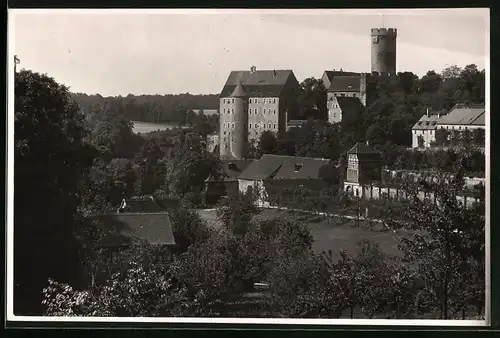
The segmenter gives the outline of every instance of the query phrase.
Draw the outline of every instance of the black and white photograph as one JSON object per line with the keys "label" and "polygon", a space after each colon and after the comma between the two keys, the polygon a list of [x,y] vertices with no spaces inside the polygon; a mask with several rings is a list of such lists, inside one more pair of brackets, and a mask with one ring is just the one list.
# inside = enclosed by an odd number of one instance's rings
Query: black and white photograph
{"label": "black and white photograph", "polygon": [[489,9],[220,9],[8,9],[7,234],[7,317],[8,321],[200,323],[339,325],[410,325],[488,326],[490,311],[490,208]]}

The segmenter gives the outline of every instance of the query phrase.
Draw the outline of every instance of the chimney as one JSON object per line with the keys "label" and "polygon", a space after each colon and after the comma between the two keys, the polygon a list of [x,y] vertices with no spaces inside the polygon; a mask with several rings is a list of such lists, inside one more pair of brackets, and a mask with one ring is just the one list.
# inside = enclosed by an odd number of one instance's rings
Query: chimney
{"label": "chimney", "polygon": [[342,74],[343,73],[343,69],[341,67],[340,69],[340,73]]}
{"label": "chimney", "polygon": [[255,73],[256,69],[256,67],[255,66],[251,66],[250,71],[252,72],[250,73]]}
{"label": "chimney", "polygon": [[430,108],[427,108],[426,113],[427,117],[429,117],[430,116],[429,109]]}
{"label": "chimney", "polygon": [[273,77],[275,77],[277,73],[276,74],[276,70],[273,70]]}

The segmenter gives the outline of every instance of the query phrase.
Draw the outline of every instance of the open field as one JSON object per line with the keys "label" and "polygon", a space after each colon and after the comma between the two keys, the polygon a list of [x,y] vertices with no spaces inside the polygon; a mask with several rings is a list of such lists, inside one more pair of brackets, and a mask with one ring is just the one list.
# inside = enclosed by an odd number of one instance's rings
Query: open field
{"label": "open field", "polygon": [[[360,221],[360,228],[356,227],[356,220],[348,220],[338,217],[328,220],[320,216],[301,213],[294,213],[273,209],[265,209],[254,219],[262,219],[274,217],[296,217],[300,220],[308,223],[312,235],[314,239],[313,250],[318,253],[325,251],[332,250],[334,260],[340,259],[340,250],[345,250],[350,254],[357,254],[357,243],[364,239],[371,240],[379,244],[383,252],[392,255],[398,255],[399,251],[397,247],[399,236],[404,236],[408,234],[402,231],[395,234],[391,231],[383,230],[383,225],[375,223],[370,231],[368,221]],[[210,225],[217,227],[222,225],[217,221],[215,210],[211,209],[197,211]]]}

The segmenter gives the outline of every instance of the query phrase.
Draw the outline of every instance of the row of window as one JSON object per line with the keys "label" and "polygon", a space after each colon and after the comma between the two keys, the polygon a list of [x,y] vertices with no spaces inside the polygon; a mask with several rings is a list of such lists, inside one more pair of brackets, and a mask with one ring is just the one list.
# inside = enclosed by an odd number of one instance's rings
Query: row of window
{"label": "row of window", "polygon": [[[276,114],[276,109],[265,109],[264,107],[263,112],[265,114],[271,114],[271,112],[274,114]],[[228,114],[233,113],[234,115],[234,109],[229,109],[229,108],[226,110],[227,109],[223,109],[223,114]],[[251,107],[249,110],[249,114],[253,114],[251,113],[257,114],[259,111],[260,110],[257,108],[252,109]]]}
{"label": "row of window", "polygon": [[[346,97],[346,94],[344,93],[339,93],[341,94],[334,93],[334,96],[337,97]],[[357,95],[358,94],[354,93],[353,92],[352,97],[356,97]],[[333,100],[333,98],[330,98],[330,100]],[[349,96],[348,94],[347,96]]]}
{"label": "row of window", "polygon": [[[276,115],[276,109],[267,109],[267,111],[264,107],[263,112],[263,114],[271,114],[272,111],[274,115],[275,113]],[[253,112],[251,107],[249,110],[249,114],[252,114],[252,112],[255,114],[256,114],[260,111],[259,110],[258,108],[253,109]]]}
{"label": "row of window", "polygon": [[[249,103],[258,103],[262,102],[260,101],[261,99],[263,103],[276,103],[276,98],[250,98],[249,101]],[[223,99],[223,104],[229,103],[227,104],[234,103],[234,98],[226,98],[228,99]]]}
{"label": "row of window", "polygon": [[[232,123],[228,122],[229,123],[224,122],[223,124],[223,128],[230,128],[235,129],[235,124],[233,121]],[[270,130],[272,125],[272,129],[276,129],[276,123],[273,124],[269,123],[268,126],[268,130],[269,128]],[[255,122],[254,127],[255,129],[259,128],[259,124]],[[252,123],[249,124],[249,129],[252,129]],[[265,129],[266,129],[266,125],[264,122],[263,127]],[[224,132],[224,136],[226,134],[225,130]]]}

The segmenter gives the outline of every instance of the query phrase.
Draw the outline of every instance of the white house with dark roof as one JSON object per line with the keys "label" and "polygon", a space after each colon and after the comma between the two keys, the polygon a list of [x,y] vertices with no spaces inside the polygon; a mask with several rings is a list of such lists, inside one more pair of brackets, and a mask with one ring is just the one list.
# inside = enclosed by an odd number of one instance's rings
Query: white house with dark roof
{"label": "white house with dark roof", "polygon": [[485,106],[480,104],[465,104],[461,103],[456,105],[446,114],[431,114],[428,110],[412,128],[412,148],[419,148],[419,138],[423,138],[424,143],[422,147],[430,147],[432,142],[436,139],[436,129],[455,130],[460,131],[480,129],[485,129]]}
{"label": "white house with dark roof", "polygon": [[421,117],[417,123],[412,127],[412,148],[420,148],[419,139],[422,139],[422,147],[430,147],[432,142],[435,140],[435,133],[437,128],[437,124],[440,116],[437,114],[430,114],[429,110],[427,110],[427,113]]}

